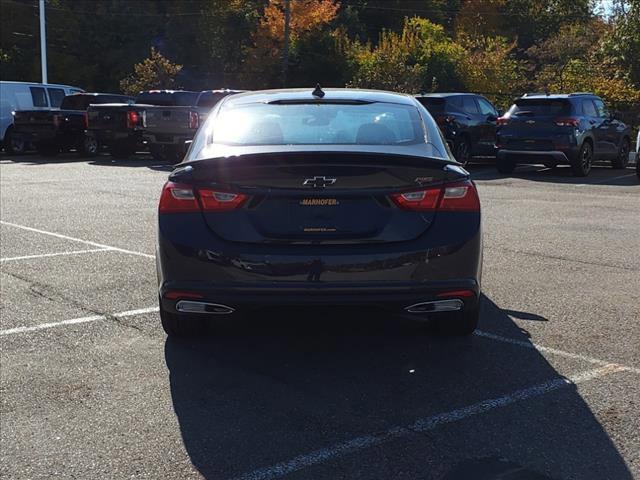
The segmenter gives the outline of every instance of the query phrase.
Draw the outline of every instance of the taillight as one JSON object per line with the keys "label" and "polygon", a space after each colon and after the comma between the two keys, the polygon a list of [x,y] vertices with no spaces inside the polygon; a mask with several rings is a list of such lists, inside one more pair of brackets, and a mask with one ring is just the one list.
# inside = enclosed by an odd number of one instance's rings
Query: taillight
{"label": "taillight", "polygon": [[86,111],[83,116],[83,121],[85,130],[86,129],[88,129],[89,123],[89,119],[88,114]]}
{"label": "taillight", "polygon": [[469,180],[443,186],[391,195],[391,199],[399,207],[406,210],[423,212],[436,211],[480,212],[480,203],[476,188]]}
{"label": "taillight", "polygon": [[554,119],[554,123],[558,126],[564,126],[575,127],[579,126],[580,122],[579,118],[574,118],[570,117],[568,118],[558,118]]}
{"label": "taillight", "polygon": [[193,189],[190,185],[179,184],[171,182],[167,182],[163,188],[159,204],[159,213],[176,213],[197,212],[201,210],[195,196]]}
{"label": "taillight", "polygon": [[496,125],[498,126],[501,126],[508,125],[510,121],[511,120],[507,117],[501,116],[503,117],[499,117],[496,121]]}
{"label": "taillight", "polygon": [[159,213],[183,213],[203,211],[208,212],[220,212],[233,210],[242,206],[249,196],[238,193],[222,192],[209,189],[195,189],[190,185],[168,182],[164,185],[159,204]]}
{"label": "taillight", "polygon": [[61,123],[61,115],[57,114],[53,114],[53,124],[55,127],[59,127]]}
{"label": "taillight", "polygon": [[137,127],[139,124],[140,119],[140,115],[135,111],[132,110],[127,112],[127,128],[131,129]]}
{"label": "taillight", "polygon": [[189,128],[192,129],[198,129],[199,125],[199,117],[198,113],[194,111],[190,111],[189,114]]}

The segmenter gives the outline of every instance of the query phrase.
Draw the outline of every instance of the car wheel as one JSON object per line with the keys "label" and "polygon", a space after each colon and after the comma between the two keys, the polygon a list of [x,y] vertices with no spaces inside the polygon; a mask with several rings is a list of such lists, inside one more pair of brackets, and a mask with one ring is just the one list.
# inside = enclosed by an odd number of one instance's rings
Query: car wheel
{"label": "car wheel", "polygon": [[36,145],[36,149],[40,155],[47,157],[52,157],[57,156],[60,152],[60,148],[58,145],[49,143],[41,143]]}
{"label": "car wheel", "polygon": [[5,145],[4,146],[5,150],[8,154],[15,155],[21,155],[25,153],[26,148],[26,144],[23,137],[19,135],[14,134],[13,127],[9,127],[6,132],[4,141]]}
{"label": "car wheel", "polygon": [[579,151],[577,158],[572,162],[571,166],[574,176],[583,177],[588,175],[591,169],[593,157],[593,148],[590,142],[585,141]]}
{"label": "car wheel", "polygon": [[444,314],[436,320],[436,328],[439,333],[449,336],[467,336],[472,334],[478,326],[480,314],[480,303],[476,307],[451,314]]}
{"label": "car wheel", "polygon": [[169,337],[176,338],[185,338],[197,336],[203,333],[205,324],[202,319],[185,316],[168,312],[160,306],[159,312],[162,326],[165,332]]}
{"label": "car wheel", "polygon": [[462,138],[455,143],[454,150],[454,156],[456,160],[464,166],[468,165],[471,158],[471,146],[469,142],[466,138]]}
{"label": "car wheel", "polygon": [[630,143],[629,139],[623,139],[619,148],[617,157],[612,161],[612,167],[615,169],[625,169],[629,161]]}
{"label": "car wheel", "polygon": [[92,136],[84,136],[82,143],[79,149],[80,155],[88,157],[92,157],[97,155],[98,153],[99,146],[96,138]]}
{"label": "car wheel", "polygon": [[498,171],[503,174],[512,174],[516,167],[516,164],[511,160],[507,157],[498,157],[496,161],[496,167]]}

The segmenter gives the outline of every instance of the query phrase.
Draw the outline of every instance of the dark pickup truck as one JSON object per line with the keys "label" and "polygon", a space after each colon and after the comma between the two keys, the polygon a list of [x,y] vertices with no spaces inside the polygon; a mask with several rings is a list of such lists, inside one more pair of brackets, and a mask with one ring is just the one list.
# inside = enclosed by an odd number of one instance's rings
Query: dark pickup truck
{"label": "dark pickup truck", "polygon": [[64,97],[59,109],[43,110],[30,110],[18,111],[14,113],[14,129],[15,135],[20,135],[26,141],[34,144],[39,153],[46,156],[54,156],[63,151],[74,149],[82,156],[92,156],[98,153],[99,145],[92,136],[87,136],[86,132],[87,124],[87,110],[90,104],[102,104],[107,103],[133,101],[133,98],[121,95],[97,93],[78,93]]}
{"label": "dark pickup truck", "polygon": [[145,110],[150,107],[157,106],[170,106],[191,105],[198,96],[198,92],[161,90],[153,90],[140,93],[132,103],[121,103],[115,104],[93,105],[88,109],[88,134],[96,138],[99,143],[108,145],[111,155],[117,158],[127,158],[143,147],[143,119]]}
{"label": "dark pickup truck", "polygon": [[170,97],[164,104],[151,107],[146,107],[143,113],[143,136],[147,143],[150,151],[155,159],[177,163],[181,161],[187,151],[188,143],[194,136],[198,128],[204,121],[213,107],[223,98],[232,94],[242,92],[239,90],[220,89],[203,91],[194,98],[190,104],[185,106],[174,103]]}

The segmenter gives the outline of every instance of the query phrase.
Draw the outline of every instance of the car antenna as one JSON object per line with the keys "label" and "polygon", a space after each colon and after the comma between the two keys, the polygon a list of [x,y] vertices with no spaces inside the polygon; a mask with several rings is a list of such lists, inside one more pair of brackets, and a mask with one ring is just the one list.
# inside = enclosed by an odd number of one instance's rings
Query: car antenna
{"label": "car antenna", "polygon": [[322,98],[325,96],[325,92],[322,89],[319,83],[318,83],[315,88],[312,94],[314,97]]}

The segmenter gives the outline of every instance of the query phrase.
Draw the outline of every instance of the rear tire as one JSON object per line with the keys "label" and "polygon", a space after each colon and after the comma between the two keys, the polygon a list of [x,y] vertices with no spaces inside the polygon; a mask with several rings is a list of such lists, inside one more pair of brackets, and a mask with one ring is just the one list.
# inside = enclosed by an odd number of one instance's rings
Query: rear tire
{"label": "rear tire", "polygon": [[593,146],[589,141],[585,141],[581,147],[577,157],[573,161],[571,164],[572,171],[575,176],[580,177],[584,177],[588,175],[591,169],[593,158]]}
{"label": "rear tire", "polygon": [[184,157],[184,152],[180,146],[171,145],[166,147],[166,155],[167,161],[171,164],[175,164],[181,163]]}
{"label": "rear tire", "polygon": [[499,173],[505,174],[509,174],[513,173],[517,165],[507,157],[498,157],[496,161],[496,167]]}
{"label": "rear tire", "polygon": [[205,325],[202,319],[185,316],[168,312],[161,307],[159,311],[162,327],[167,335],[172,338],[186,338],[198,336],[204,333],[204,327]]}
{"label": "rear tire", "polygon": [[464,137],[463,137],[457,141],[454,146],[454,156],[456,160],[464,166],[466,166],[469,164],[471,157],[471,146],[469,141]]}
{"label": "rear tire", "polygon": [[480,314],[480,303],[478,302],[477,307],[470,309],[466,309],[460,312],[444,315],[436,320],[436,326],[438,333],[448,336],[467,336],[472,334],[478,326]]}
{"label": "rear tire", "polygon": [[617,169],[626,169],[629,160],[630,144],[630,140],[625,137],[622,141],[618,151],[618,154],[616,158],[612,160],[612,168]]}
{"label": "rear tire", "polygon": [[93,157],[97,155],[99,147],[98,142],[96,138],[92,136],[85,135],[82,140],[82,142],[78,149],[79,154],[84,157]]}
{"label": "rear tire", "polygon": [[26,149],[26,143],[21,135],[14,134],[12,125],[7,130],[5,134],[4,142],[4,146],[6,153],[13,155],[21,155],[25,153]]}

